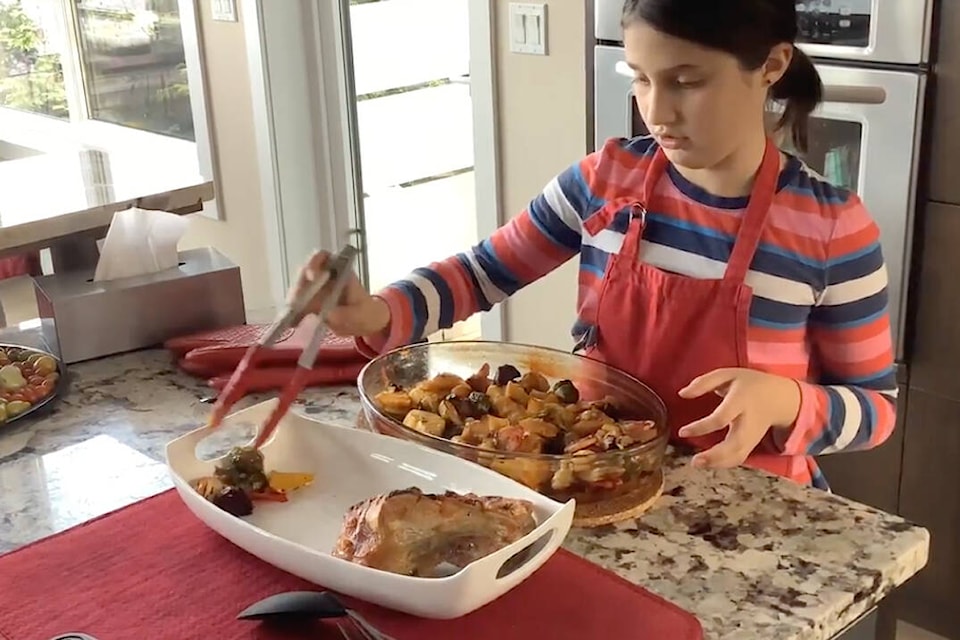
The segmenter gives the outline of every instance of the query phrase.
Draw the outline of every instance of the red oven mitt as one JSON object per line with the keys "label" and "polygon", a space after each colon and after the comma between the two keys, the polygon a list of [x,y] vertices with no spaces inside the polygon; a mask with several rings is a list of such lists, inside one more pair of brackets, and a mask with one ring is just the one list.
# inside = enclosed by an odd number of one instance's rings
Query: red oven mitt
{"label": "red oven mitt", "polygon": [[[175,357],[180,368],[188,374],[207,379],[210,385],[219,390],[223,388],[250,346],[254,345],[270,325],[242,325],[221,329],[197,333],[168,340],[164,345]],[[257,361],[257,368],[248,375],[246,389],[247,393],[280,389],[289,381],[296,367],[296,362],[312,335],[318,321],[314,316],[308,316],[297,328],[286,331],[276,343],[264,349]],[[307,378],[307,386],[354,384],[360,371],[369,359],[356,350],[353,340],[327,334],[316,361],[316,365]]]}
{"label": "red oven mitt", "polygon": [[[250,344],[237,344],[225,343],[216,345],[195,348],[186,353],[181,362],[188,368],[205,370],[231,371],[240,363]],[[294,366],[302,351],[308,343],[313,333],[313,326],[305,322],[284,339],[265,349],[257,358],[258,367]],[[352,363],[364,362],[368,361],[355,347],[353,340],[328,334],[324,341],[316,360],[318,367],[328,363]]]}
{"label": "red oven mitt", "polygon": [[[306,379],[306,387],[349,385],[355,385],[358,377],[366,362],[331,362],[324,364],[318,362],[316,367],[310,371]],[[277,367],[278,366],[255,369],[249,373],[244,384],[247,393],[252,393],[282,389],[290,381],[296,366]],[[227,383],[231,372],[212,377],[208,382],[216,390],[221,391]]]}
{"label": "red oven mitt", "polygon": [[39,252],[30,252],[5,258],[0,258],[0,280],[12,278],[25,275],[36,276],[42,275],[42,270],[40,256]]}
{"label": "red oven mitt", "polygon": [[[183,358],[187,353],[195,349],[206,347],[221,346],[246,348],[256,343],[269,328],[269,324],[246,324],[231,327],[227,327],[180,336],[169,339],[164,343],[164,348],[171,352],[177,359]],[[294,329],[289,329],[281,334],[278,344],[287,339],[293,334]]]}

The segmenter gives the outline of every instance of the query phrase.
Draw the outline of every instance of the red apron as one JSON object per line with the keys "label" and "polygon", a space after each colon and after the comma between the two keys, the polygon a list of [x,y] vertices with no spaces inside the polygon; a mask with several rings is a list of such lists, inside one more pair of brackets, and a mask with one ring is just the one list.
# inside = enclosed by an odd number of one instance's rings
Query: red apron
{"label": "red apron", "polygon": [[[670,162],[659,148],[645,176],[642,202],[618,200],[609,203],[586,220],[585,228],[592,236],[610,225],[618,211],[630,206],[633,211],[621,250],[610,258],[597,303],[596,342],[585,354],[626,371],[648,384],[665,401],[672,441],[703,450],[723,441],[726,429],[700,437],[679,438],[678,429],[713,412],[722,399],[712,392],[698,399],[681,399],[677,392],[699,376],[719,368],[747,367],[747,330],[752,291],[744,279],[755,254],[777,186],[781,155],[770,139],[722,279],[699,279],[665,272],[643,262],[638,256],[647,210],[656,211],[655,189]],[[744,464],[790,478],[791,461],[789,457],[754,452]]]}

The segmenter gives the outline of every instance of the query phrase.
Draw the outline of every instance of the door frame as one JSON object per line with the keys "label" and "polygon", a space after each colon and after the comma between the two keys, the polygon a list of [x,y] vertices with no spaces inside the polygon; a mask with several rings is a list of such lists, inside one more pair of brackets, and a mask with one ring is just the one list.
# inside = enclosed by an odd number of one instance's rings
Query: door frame
{"label": "door frame", "polygon": [[[240,11],[244,26],[252,98],[268,268],[274,301],[279,305],[302,260],[315,248],[334,251],[347,238],[357,243],[362,217],[361,198],[355,187],[360,177],[359,153],[354,147],[356,122],[349,30],[344,28],[349,17],[346,0],[241,0]],[[468,0],[470,27],[470,71],[473,102],[474,160],[477,237],[483,239],[501,225],[495,59],[494,0]],[[488,340],[505,340],[503,304],[480,316],[482,336]]]}

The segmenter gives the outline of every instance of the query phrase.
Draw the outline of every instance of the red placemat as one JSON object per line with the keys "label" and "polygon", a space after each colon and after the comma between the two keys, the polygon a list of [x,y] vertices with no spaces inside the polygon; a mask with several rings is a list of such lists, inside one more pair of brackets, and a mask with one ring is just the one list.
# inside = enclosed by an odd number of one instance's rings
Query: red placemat
{"label": "red placemat", "polygon": [[[340,638],[333,624],[320,623],[309,629],[281,628],[234,618],[243,608],[263,597],[282,591],[319,588],[258,560],[210,530],[187,510],[175,492],[169,491],[0,557],[0,638],[7,640],[44,640],[68,632],[83,632],[104,640],[271,640]],[[586,640],[608,638],[620,640],[702,640],[700,623],[688,613],[654,595],[568,552],[560,551],[524,583],[486,607],[453,621],[424,620],[364,603],[344,599],[381,630],[400,640],[520,640],[542,636],[555,640]]]}

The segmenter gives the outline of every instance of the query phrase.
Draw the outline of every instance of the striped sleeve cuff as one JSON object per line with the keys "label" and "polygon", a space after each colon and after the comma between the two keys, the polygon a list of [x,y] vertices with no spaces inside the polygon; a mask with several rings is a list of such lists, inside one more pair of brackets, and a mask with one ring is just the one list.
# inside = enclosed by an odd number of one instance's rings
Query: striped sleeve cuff
{"label": "striped sleeve cuff", "polygon": [[372,358],[399,347],[404,346],[414,341],[412,317],[407,299],[403,292],[393,287],[388,287],[373,296],[381,299],[387,303],[390,313],[390,324],[387,331],[374,335],[355,338],[355,345],[358,351],[365,356]]}
{"label": "striped sleeve cuff", "polygon": [[797,381],[801,395],[800,407],[797,418],[792,429],[778,430],[774,436],[782,453],[786,455],[806,455],[811,444],[820,438],[827,420],[822,407],[820,386],[801,381]]}

